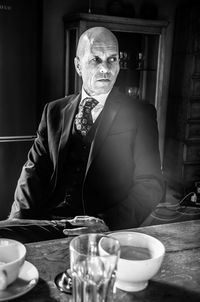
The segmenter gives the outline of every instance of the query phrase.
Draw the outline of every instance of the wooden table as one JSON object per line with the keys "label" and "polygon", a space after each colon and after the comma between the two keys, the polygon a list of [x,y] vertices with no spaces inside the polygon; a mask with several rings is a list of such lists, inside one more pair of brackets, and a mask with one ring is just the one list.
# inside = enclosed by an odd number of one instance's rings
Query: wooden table
{"label": "wooden table", "polygon": [[[166,254],[163,263],[159,272],[149,283],[148,287],[143,291],[132,293],[127,293],[117,289],[116,302],[122,301],[127,302],[131,301],[138,302],[147,302],[151,301],[156,302],[168,301],[177,302],[189,302],[200,301],[200,220],[189,221],[158,225],[134,229],[132,231],[142,232],[153,236],[162,241],[166,248]],[[71,296],[60,292],[54,283],[55,276],[69,266],[69,249],[68,249],[70,238],[54,240],[36,243],[26,244],[27,250],[27,255],[26,260],[34,264],[38,269],[40,277],[38,284],[30,292],[19,298],[15,301],[25,302],[41,301],[43,302],[54,301],[71,301]]]}

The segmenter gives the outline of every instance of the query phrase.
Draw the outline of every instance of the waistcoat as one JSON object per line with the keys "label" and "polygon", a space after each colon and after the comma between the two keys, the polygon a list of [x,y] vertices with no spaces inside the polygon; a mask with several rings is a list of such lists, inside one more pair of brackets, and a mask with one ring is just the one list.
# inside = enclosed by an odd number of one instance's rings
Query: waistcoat
{"label": "waistcoat", "polygon": [[99,116],[94,123],[89,131],[86,136],[82,136],[82,135],[78,133],[73,125],[69,143],[69,151],[67,155],[66,154],[67,158],[64,171],[65,171],[65,175],[63,179],[63,184],[66,185],[66,197],[65,201],[69,207],[75,210],[80,210],[80,213],[84,214],[84,211],[82,201],[82,189],[87,163],[91,145],[95,134],[95,131],[99,122],[100,116]]}

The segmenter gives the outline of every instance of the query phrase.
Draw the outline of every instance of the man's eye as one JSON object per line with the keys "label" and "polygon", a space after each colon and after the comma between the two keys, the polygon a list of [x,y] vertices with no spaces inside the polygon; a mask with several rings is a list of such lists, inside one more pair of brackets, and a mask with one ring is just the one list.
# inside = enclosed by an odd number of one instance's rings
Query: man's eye
{"label": "man's eye", "polygon": [[113,63],[117,61],[117,57],[112,57],[111,58],[110,57],[108,61],[110,62],[108,63]]}
{"label": "man's eye", "polygon": [[94,59],[93,57],[91,61],[95,63],[100,63],[101,61],[99,57],[94,57]]}

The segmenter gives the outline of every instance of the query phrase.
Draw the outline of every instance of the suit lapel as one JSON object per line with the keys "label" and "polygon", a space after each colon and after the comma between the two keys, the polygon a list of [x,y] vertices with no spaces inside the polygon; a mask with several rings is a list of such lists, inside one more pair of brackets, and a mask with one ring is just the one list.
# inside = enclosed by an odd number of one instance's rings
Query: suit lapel
{"label": "suit lapel", "polygon": [[58,164],[63,165],[66,159],[68,145],[67,141],[68,142],[69,137],[72,127],[75,113],[80,100],[80,94],[78,94],[78,95],[72,98],[70,102],[66,108],[64,108],[63,114],[63,118],[61,134],[59,147],[58,152]]}
{"label": "suit lapel", "polygon": [[103,110],[101,114],[102,114],[99,125],[98,125],[94,139],[91,145],[91,147],[86,170],[86,175],[90,166],[98,152],[102,145],[104,140],[105,139],[112,124],[119,109],[121,102],[119,98],[118,94],[114,89],[109,95]]}

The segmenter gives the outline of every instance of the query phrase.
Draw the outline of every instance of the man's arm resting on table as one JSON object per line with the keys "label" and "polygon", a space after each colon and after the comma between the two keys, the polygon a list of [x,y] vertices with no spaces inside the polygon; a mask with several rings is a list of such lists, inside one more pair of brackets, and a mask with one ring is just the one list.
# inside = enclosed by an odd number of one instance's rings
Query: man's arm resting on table
{"label": "man's arm resting on table", "polygon": [[125,199],[111,208],[105,211],[101,216],[101,217],[109,226],[111,230],[124,229],[139,227],[143,222],[150,214],[157,204],[163,200],[165,192],[164,188],[164,184],[161,180],[157,179],[148,179],[146,180],[141,180],[137,182],[131,190],[129,196]]}

